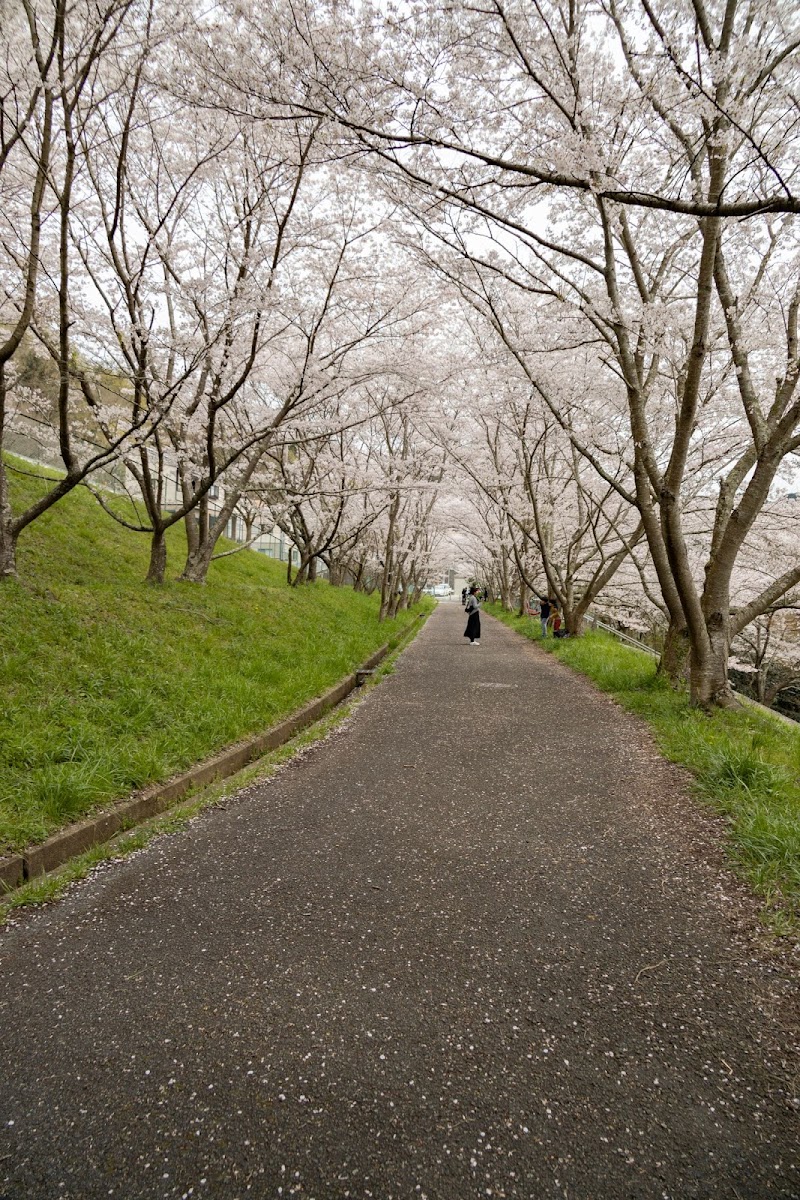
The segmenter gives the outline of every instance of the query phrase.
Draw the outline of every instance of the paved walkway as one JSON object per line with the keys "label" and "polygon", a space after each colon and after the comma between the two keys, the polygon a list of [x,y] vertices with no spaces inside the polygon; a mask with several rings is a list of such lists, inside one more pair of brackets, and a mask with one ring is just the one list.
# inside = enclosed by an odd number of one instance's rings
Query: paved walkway
{"label": "paved walkway", "polygon": [[742,899],[708,850],[709,826],[680,795],[681,776],[655,756],[645,734],[610,702],[516,634],[486,618],[480,650],[463,642],[461,606],[441,605],[390,676],[337,734],[240,799],[75,888],[65,901],[7,931],[0,956],[0,1196],[16,1198],[285,1197],[465,1200],[473,1198],[799,1197],[798,1056],[789,1032],[793,987],[784,970],[761,963],[739,930]]}

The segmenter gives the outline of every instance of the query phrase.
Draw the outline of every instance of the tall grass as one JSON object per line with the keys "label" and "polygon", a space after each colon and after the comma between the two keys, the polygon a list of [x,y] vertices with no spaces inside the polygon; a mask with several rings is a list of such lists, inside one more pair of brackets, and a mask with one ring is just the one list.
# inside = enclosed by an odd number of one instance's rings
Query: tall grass
{"label": "tall grass", "polygon": [[654,658],[624,645],[604,632],[590,632],[578,639],[548,640],[541,642],[538,621],[505,613],[496,605],[490,610],[508,625],[541,644],[561,661],[584,674],[627,709],[646,720],[652,726],[659,748],[667,758],[688,768],[694,777],[697,794],[728,822],[728,854],[756,891],[767,901],[767,920],[777,932],[800,932],[800,731],[750,707],[707,713],[691,706],[687,694],[673,690],[657,672]]}
{"label": "tall grass", "polygon": [[[69,496],[23,533],[19,547],[20,579],[0,585],[0,854],[43,839],[56,829],[141,786],[164,779],[224,747],[270,725],[326,689],[407,626],[416,614],[403,613],[393,622],[378,623],[378,599],[322,583],[296,589],[286,586],[284,566],[250,550],[213,564],[205,587],[171,581],[157,588],[144,584],[149,552],[148,539],[125,530],[105,514],[83,490]],[[186,543],[181,529],[170,532],[169,547],[173,575],[181,568]],[[15,480],[16,503],[28,502],[38,484],[21,478]]]}

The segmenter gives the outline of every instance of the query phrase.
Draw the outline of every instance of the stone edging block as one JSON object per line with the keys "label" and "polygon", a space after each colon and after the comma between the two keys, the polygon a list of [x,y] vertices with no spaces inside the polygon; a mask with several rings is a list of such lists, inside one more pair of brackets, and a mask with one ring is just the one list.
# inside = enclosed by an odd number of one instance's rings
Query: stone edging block
{"label": "stone edging block", "polygon": [[24,881],[24,858],[20,855],[8,856],[0,859],[0,895],[17,887]]}
{"label": "stone edging block", "polygon": [[[0,890],[10,890],[26,880],[41,876],[91,847],[108,841],[119,832],[160,814],[191,789],[233,775],[254,760],[286,743],[297,733],[316,721],[353,691],[357,685],[357,673],[353,673],[278,725],[200,764],[165,784],[150,788],[95,818],[88,819],[54,835],[42,844],[28,848],[22,855],[0,860]],[[374,669],[390,650],[387,643],[374,653],[361,669]]]}

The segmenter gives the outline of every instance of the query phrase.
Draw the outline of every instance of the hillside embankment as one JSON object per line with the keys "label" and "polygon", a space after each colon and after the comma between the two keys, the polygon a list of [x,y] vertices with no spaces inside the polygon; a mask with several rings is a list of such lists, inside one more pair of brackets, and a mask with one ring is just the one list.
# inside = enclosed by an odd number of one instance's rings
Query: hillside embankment
{"label": "hillside embankment", "polygon": [[[56,830],[140,788],[168,778],[229,745],[272,726],[347,675],[416,619],[416,613],[403,612],[394,621],[378,622],[378,597],[321,583],[294,588],[287,585],[285,565],[249,550],[215,561],[204,586],[169,581],[160,587],[147,586],[148,539],[114,522],[85,490],[71,494],[23,532],[19,545],[19,580],[0,585],[0,856],[41,841]],[[173,576],[180,570],[186,550],[182,528],[170,531],[168,550]],[[37,482],[15,475],[16,501],[29,501]]]}

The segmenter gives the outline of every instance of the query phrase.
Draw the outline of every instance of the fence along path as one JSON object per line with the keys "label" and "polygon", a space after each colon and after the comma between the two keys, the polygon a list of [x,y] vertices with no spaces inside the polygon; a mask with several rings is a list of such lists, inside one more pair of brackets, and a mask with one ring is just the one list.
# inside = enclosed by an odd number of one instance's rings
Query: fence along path
{"label": "fence along path", "polygon": [[684,797],[682,775],[659,759],[642,729],[590,686],[511,631],[486,617],[479,651],[465,644],[460,605],[441,605],[396,668],[335,735],[229,805],[76,887],[66,900],[6,931],[0,956],[1,1109],[0,1194],[4,1197],[359,1197],[464,1200],[469,1197],[797,1197],[798,1179],[797,1057],[791,1015],[798,995],[790,967],[761,959],[746,935],[749,906],[716,854],[719,829]]}

